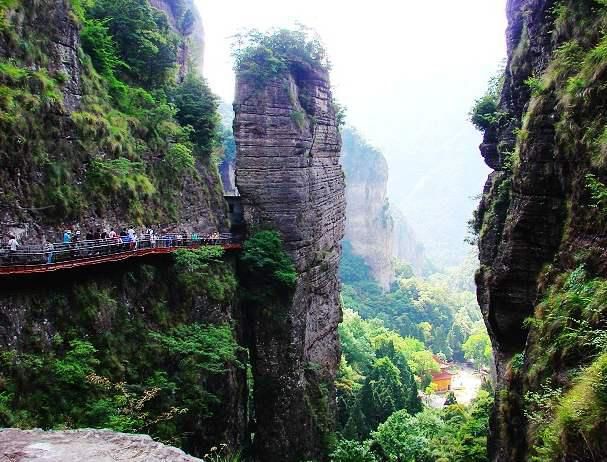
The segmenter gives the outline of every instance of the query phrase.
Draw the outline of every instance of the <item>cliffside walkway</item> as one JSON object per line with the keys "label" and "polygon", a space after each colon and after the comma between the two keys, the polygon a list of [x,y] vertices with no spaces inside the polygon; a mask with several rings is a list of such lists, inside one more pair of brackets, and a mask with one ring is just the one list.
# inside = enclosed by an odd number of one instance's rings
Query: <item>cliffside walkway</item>
{"label": "cliffside walkway", "polygon": [[95,240],[85,240],[73,243],[53,243],[53,249],[44,249],[42,245],[22,246],[16,251],[12,252],[6,248],[0,249],[0,275],[13,275],[43,273],[67,269],[91,266],[106,263],[123,261],[128,259],[152,255],[168,254],[180,249],[194,249],[206,246],[220,245],[227,251],[236,251],[241,249],[241,237],[230,234],[222,234],[215,238],[198,236],[194,234],[185,236],[173,235],[166,235],[153,240],[148,237],[132,242],[126,242],[122,238]]}

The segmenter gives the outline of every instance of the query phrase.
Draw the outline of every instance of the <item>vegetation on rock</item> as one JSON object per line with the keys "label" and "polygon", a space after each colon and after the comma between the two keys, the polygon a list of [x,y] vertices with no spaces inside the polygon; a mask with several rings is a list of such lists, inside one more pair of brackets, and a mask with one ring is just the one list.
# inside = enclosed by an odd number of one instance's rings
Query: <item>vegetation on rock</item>
{"label": "vegetation on rock", "polygon": [[235,71],[241,76],[256,83],[260,86],[290,68],[290,66],[306,64],[310,66],[328,69],[330,66],[325,49],[318,36],[301,26],[298,30],[281,29],[273,30],[266,33],[254,30],[236,36],[232,52],[235,65]]}
{"label": "vegetation on rock", "polygon": [[[57,71],[55,63],[49,63],[40,50],[51,49],[54,30],[44,24],[44,17],[53,17],[55,5],[46,0],[35,6],[26,1],[3,5],[4,11],[14,7],[17,11],[4,19],[5,26],[0,30],[0,41],[9,52],[10,60],[0,60],[0,129],[5,136],[0,137],[0,157],[6,167],[0,177],[4,203],[20,205],[39,212],[41,218],[51,223],[79,219],[86,213],[104,216],[117,211],[124,212],[129,220],[143,224],[144,208],[148,211],[147,220],[159,222],[178,221],[180,195],[192,181],[200,183],[216,176],[215,166],[209,157],[217,143],[217,101],[201,78],[191,73],[181,83],[177,78],[177,50],[184,39],[171,29],[165,14],[150,6],[147,0],[80,0],[72,4],[72,22],[66,27],[79,28],[81,49],[74,51],[74,68]],[[26,25],[17,38],[17,19],[22,17]],[[21,198],[31,199],[31,203],[20,204]],[[64,100],[69,95],[69,108]],[[17,175],[22,181],[15,184]]]}
{"label": "vegetation on rock", "polygon": [[[205,423],[217,410],[221,400],[209,383],[213,377],[222,377],[230,370],[241,368],[242,349],[237,343],[233,327],[227,322],[208,324],[192,321],[190,304],[169,302],[174,295],[169,290],[173,276],[156,267],[144,266],[108,281],[91,281],[72,286],[68,292],[48,289],[32,294],[37,299],[40,312],[48,320],[45,328],[55,332],[48,343],[45,332],[39,331],[38,313],[29,312],[22,326],[33,333],[16,347],[3,349],[0,355],[0,426],[8,427],[57,429],[62,428],[110,428],[118,431],[148,433],[157,439],[195,451],[202,442],[192,440],[191,435],[198,434]],[[124,290],[129,293],[129,299],[141,304],[141,308],[134,309],[123,302]],[[200,287],[198,294],[212,297],[217,289],[210,287],[206,292]],[[216,262],[215,270],[227,264]],[[131,287],[135,280],[140,287]],[[205,279],[203,271],[198,277]]]}

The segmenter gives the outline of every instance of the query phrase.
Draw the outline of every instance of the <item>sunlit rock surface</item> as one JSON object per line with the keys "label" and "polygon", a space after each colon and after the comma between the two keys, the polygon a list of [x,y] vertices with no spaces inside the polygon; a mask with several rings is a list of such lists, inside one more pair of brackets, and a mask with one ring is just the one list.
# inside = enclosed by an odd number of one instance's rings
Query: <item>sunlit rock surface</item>
{"label": "sunlit rock surface", "polygon": [[203,460],[186,455],[183,451],[154,441],[148,435],[135,435],[113,432],[106,430],[92,430],[88,429],[69,431],[52,431],[5,429],[0,431],[0,462],[46,461],[51,462],[113,462],[118,461],[141,462],[199,462]]}

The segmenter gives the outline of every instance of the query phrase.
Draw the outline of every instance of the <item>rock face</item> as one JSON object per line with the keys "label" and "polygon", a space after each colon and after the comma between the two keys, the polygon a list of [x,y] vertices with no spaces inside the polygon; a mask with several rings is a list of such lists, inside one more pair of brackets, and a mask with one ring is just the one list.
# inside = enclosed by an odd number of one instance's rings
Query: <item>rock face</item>
{"label": "rock face", "polygon": [[379,151],[368,145],[356,131],[346,128],[343,139],[342,163],[346,177],[346,188],[347,218],[345,239],[351,242],[354,253],[363,257],[370,268],[375,279],[384,290],[388,290],[394,278],[394,271],[392,261],[395,251],[394,246],[395,242],[394,223],[390,210],[387,194],[388,166],[384,157]]}
{"label": "rock face", "polygon": [[182,79],[189,71],[195,69],[202,74],[205,38],[203,24],[196,4],[191,0],[149,0],[150,4],[157,9],[165,13],[174,32],[180,35],[183,39],[178,53],[179,73],[179,78]]}
{"label": "rock face", "polygon": [[298,273],[296,289],[292,299],[284,307],[284,322],[273,322],[271,317],[259,322],[263,314],[258,312],[252,337],[252,357],[255,386],[257,429],[255,437],[256,456],[259,461],[297,461],[321,458],[324,447],[323,438],[332,427],[334,400],[333,382],[339,361],[339,346],[337,326],[341,318],[337,272],[341,252],[339,243],[344,234],[345,214],[344,179],[339,162],[340,142],[327,71],[302,62],[290,62],[288,70],[260,85],[239,75],[235,104],[234,132],[237,148],[236,182],[242,198],[246,222],[250,230],[260,227],[272,227],[282,234],[286,249],[293,259]]}
{"label": "rock face", "polygon": [[[495,170],[488,178],[479,209],[477,226],[480,233],[480,269],[477,274],[478,298],[494,347],[498,382],[497,403],[492,422],[490,445],[492,461],[527,461],[532,452],[533,436],[525,416],[525,392],[541,390],[538,376],[549,379],[553,387],[570,388],[571,382],[567,377],[575,368],[587,365],[588,357],[567,363],[561,345],[546,343],[548,339],[529,336],[527,318],[541,318],[541,312],[534,309],[561,275],[582,264],[597,276],[605,277],[605,228],[599,205],[593,206],[586,175],[592,173],[605,181],[604,151],[597,151],[598,135],[591,127],[604,127],[604,67],[586,72],[585,67],[596,64],[596,58],[587,58],[602,36],[598,33],[605,21],[605,8],[592,1],[567,1],[558,3],[550,0],[508,0],[508,58],[498,111],[498,122],[487,130],[480,150],[488,166]],[[558,460],[598,460],[607,457],[572,444]],[[532,371],[537,349],[555,351],[556,358]],[[516,353],[525,359],[525,364],[517,372],[510,363]],[[571,82],[580,84],[580,89],[572,88]],[[589,448],[597,447],[590,438]]]}
{"label": "rock face", "polygon": [[422,275],[428,266],[428,262],[423,245],[418,240],[414,231],[408,222],[401,210],[392,207],[391,212],[394,222],[394,257],[409,264],[416,275]]}
{"label": "rock face", "polygon": [[[172,336],[177,328],[199,326],[227,327],[232,340],[243,340],[237,313],[235,262],[228,257],[217,262],[214,296],[200,281],[193,288],[183,281],[171,256],[94,267],[83,271],[61,271],[36,278],[0,279],[0,395],[11,389],[8,407],[13,413],[0,413],[0,427],[21,425],[53,427],[46,410],[68,427],[109,425],[107,419],[76,414],[99,398],[83,392],[64,398],[65,410],[57,412],[58,401],[52,395],[77,390],[49,373],[33,374],[48,381],[38,397],[53,403],[28,411],[29,382],[20,378],[23,368],[18,358],[34,356],[39,367],[64,356],[80,341],[92,356],[87,373],[74,381],[88,393],[92,371],[113,384],[124,383],[137,393],[150,388],[152,382],[172,383],[170,392],[156,398],[160,415],[166,411],[174,420],[165,427],[163,418],[144,429],[160,439],[165,431],[179,437],[178,443],[187,451],[201,455],[211,447],[224,443],[236,449],[247,445],[246,371],[240,366],[226,362],[226,368],[194,375],[179,368],[179,363],[165,347],[150,353],[152,335]],[[163,181],[156,173],[164,173],[161,147],[148,149],[140,131],[135,142],[130,117],[112,149],[105,144],[110,126],[104,116],[111,112],[118,119],[122,117],[101,81],[91,70],[80,46],[80,27],[70,0],[24,0],[0,7],[4,22],[0,28],[0,60],[28,76],[24,84],[0,72],[0,87],[17,96],[13,102],[4,98],[0,102],[0,234],[4,245],[7,234],[15,234],[21,244],[40,244],[42,238],[58,242],[65,227],[80,229],[83,235],[90,229],[131,226],[138,224],[128,210],[136,203],[136,186],[125,201],[114,201],[108,209],[102,204],[111,194],[95,195],[87,185],[95,161],[127,160],[121,156],[134,142],[142,151],[126,153],[153,182],[152,189],[159,191]],[[198,161],[199,172],[178,177],[157,200],[146,196],[140,225],[190,232],[206,233],[227,228],[227,209],[216,170]],[[160,0],[149,2],[166,13],[170,24],[185,37],[194,38],[196,26],[185,20],[192,1]],[[83,115],[104,125],[105,129],[90,134],[77,124]],[[164,207],[172,210],[166,222],[151,218]],[[189,64],[187,47],[179,64]],[[46,87],[57,91],[49,96],[41,92]],[[28,423],[15,417],[28,414]]]}
{"label": "rock face", "polygon": [[45,432],[38,430],[25,431],[14,429],[0,430],[0,461],[20,462],[31,461],[66,462],[79,462],[84,460],[94,462],[107,462],[119,460],[138,462],[156,461],[177,462],[201,462],[201,459],[188,456],[181,450],[163,445],[154,441],[148,435],[136,435],[112,432],[105,430],[91,430],[87,429],[71,431]]}
{"label": "rock face", "polygon": [[[86,67],[81,64],[80,28],[68,0],[23,0],[15,10],[7,13],[8,28],[0,35],[0,59],[26,63],[33,58],[16,45],[15,41],[18,36],[28,47],[44,47],[44,61],[27,65],[33,69],[39,69],[51,76],[61,75],[61,102],[50,103],[27,114],[28,120],[21,125],[11,122],[2,128],[4,136],[0,136],[0,230],[3,238],[13,233],[21,244],[40,244],[44,239],[54,242],[60,241],[65,227],[80,229],[83,235],[90,229],[130,226],[134,224],[128,212],[129,204],[115,204],[102,212],[98,204],[88,202],[87,175],[93,158],[115,156],[103,144],[103,136],[87,134],[77,127],[74,116],[91,110],[85,103],[99,98]],[[215,170],[198,164],[198,178],[186,178],[173,188],[179,197],[171,206],[173,218],[154,220],[151,216],[163,200],[147,203],[145,225],[154,225],[176,231],[207,233],[227,229],[227,208],[222,196],[213,185],[220,182]],[[185,75],[191,65],[198,65],[202,62],[191,57],[204,43],[201,21],[195,5],[191,1],[173,0],[150,0],[150,4],[166,14],[170,24],[182,39],[178,62],[180,75]],[[146,153],[142,159],[150,175],[160,165],[157,153]],[[56,182],[49,164],[61,171],[60,185],[54,192],[47,189]],[[84,146],[83,137],[95,138],[94,148]],[[87,204],[76,212],[68,210],[81,202]],[[4,78],[1,84],[15,85]],[[26,108],[26,104],[18,103],[18,107]],[[45,156],[34,154],[43,151]],[[70,187],[76,191],[65,192]],[[31,97],[40,99],[40,94]]]}
{"label": "rock face", "polygon": [[[63,357],[74,340],[87,340],[95,349],[93,371],[114,383],[126,382],[131,388],[134,383],[147,383],[160,373],[179,386],[171,391],[170,406],[180,407],[197,406],[191,398],[191,387],[216,396],[203,411],[197,408],[170,422],[177,430],[180,446],[191,454],[202,455],[212,447],[223,443],[237,449],[247,444],[247,396],[245,370],[234,364],[226,363],[223,371],[204,373],[196,383],[187,383],[187,372],[178,366],[179,360],[165,348],[154,350],[152,338],[154,333],[171,334],[173,327],[193,325],[230,325],[235,340],[243,344],[239,313],[234,293],[222,300],[211,297],[201,282],[193,292],[184,286],[172,257],[159,257],[137,262],[121,263],[30,278],[0,279],[0,351],[10,357],[35,355],[41,363],[55,357]],[[15,412],[28,412],[24,399],[31,391],[14,372],[9,359],[0,361],[1,391],[14,386],[8,406]],[[50,397],[65,385],[52,374],[47,374],[48,388],[45,392]],[[71,402],[76,397],[66,397],[69,410],[90,406],[95,397],[86,395],[87,401]],[[212,270],[216,273],[233,271],[234,262],[225,261]],[[45,426],[44,412],[35,412],[37,420],[33,420],[35,425]],[[161,394],[155,401],[166,409],[166,395]],[[5,416],[0,421],[6,426]],[[41,369],[38,375],[47,375]],[[155,431],[153,425],[146,431]]]}

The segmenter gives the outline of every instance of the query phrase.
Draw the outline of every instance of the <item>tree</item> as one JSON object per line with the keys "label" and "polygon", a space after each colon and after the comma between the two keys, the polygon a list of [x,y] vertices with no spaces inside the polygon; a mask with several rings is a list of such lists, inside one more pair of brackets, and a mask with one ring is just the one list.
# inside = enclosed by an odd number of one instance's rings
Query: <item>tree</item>
{"label": "tree", "polygon": [[177,108],[176,118],[181,125],[192,127],[190,139],[195,145],[195,152],[204,156],[210,155],[213,149],[218,143],[219,139],[217,131],[220,123],[217,111],[218,103],[216,96],[212,93],[205,80],[190,72],[181,84],[172,91],[172,100]]}
{"label": "tree", "polygon": [[406,398],[407,394],[400,379],[400,371],[388,357],[383,357],[376,360],[362,387],[359,400],[361,410],[365,417],[365,427],[360,433],[367,434],[387,419],[390,415],[399,410],[406,408]]}
{"label": "tree", "polygon": [[112,36],[120,55],[126,66],[121,69],[121,73],[128,77],[130,81],[140,83],[149,88],[163,84],[170,79],[177,62],[177,51],[179,40],[175,34],[171,32],[166,15],[150,6],[147,0],[97,0],[86,12],[88,18],[94,20],[102,20]]}
{"label": "tree", "polygon": [[350,440],[339,440],[330,456],[332,462],[374,462],[377,460],[372,452],[366,443],[362,443]]}
{"label": "tree", "polygon": [[498,125],[504,114],[498,111],[500,94],[503,86],[504,78],[504,70],[500,69],[489,81],[488,88],[485,94],[476,100],[472,109],[469,114],[471,123],[479,130],[483,132]]}
{"label": "tree", "polygon": [[453,392],[449,392],[444,403],[444,406],[448,406],[457,404],[457,399],[454,393]]}
{"label": "tree", "polygon": [[490,340],[486,332],[478,331],[470,335],[462,347],[466,359],[472,361],[478,369],[489,366],[492,358],[492,352]]}
{"label": "tree", "polygon": [[412,415],[422,411],[422,404],[418,394],[417,384],[409,366],[406,357],[402,352],[396,351],[393,341],[389,341],[381,344],[380,348],[376,352],[376,357],[386,357],[390,359],[400,372],[400,378],[405,394],[405,409]]}
{"label": "tree", "polygon": [[326,52],[318,36],[305,27],[300,27],[294,30],[284,29],[277,29],[264,33],[257,30],[252,30],[247,33],[237,35],[232,50],[235,66],[235,70],[240,75],[258,84],[262,84],[292,66],[300,66],[304,63],[309,66],[318,67],[327,69],[330,67]]}
{"label": "tree", "polygon": [[416,416],[411,416],[405,411],[399,411],[390,416],[372,435],[373,442],[372,447],[376,446],[391,461],[398,461],[433,462],[432,452],[433,446],[432,439],[442,434],[445,429],[445,424],[435,410],[426,410]]}
{"label": "tree", "polygon": [[267,282],[277,282],[281,285],[287,288],[293,288],[297,280],[297,273],[291,257],[284,251],[282,238],[277,231],[269,230],[265,230],[256,233],[244,242],[241,259],[246,271],[253,275],[256,275],[256,279],[263,280]]}

